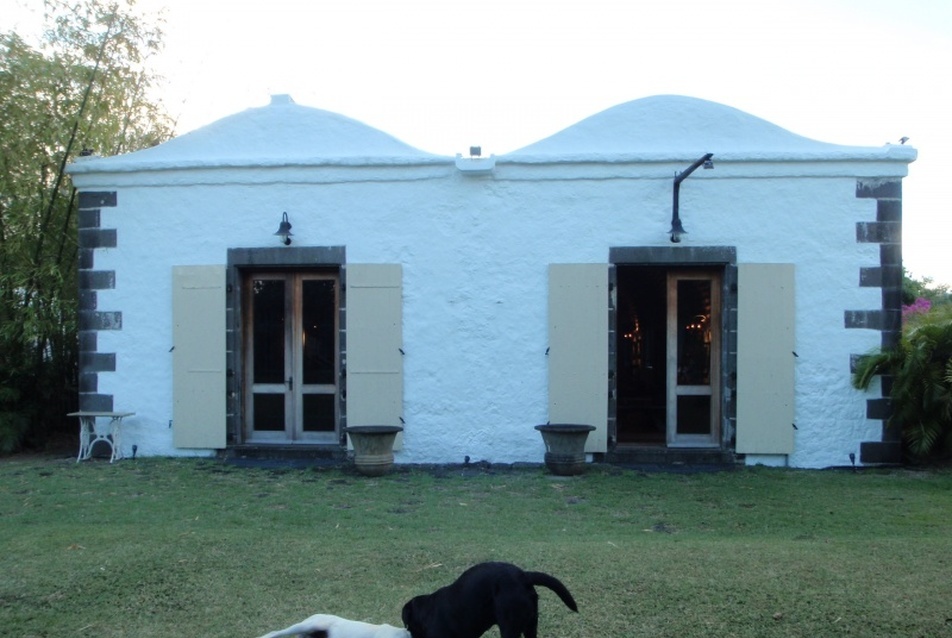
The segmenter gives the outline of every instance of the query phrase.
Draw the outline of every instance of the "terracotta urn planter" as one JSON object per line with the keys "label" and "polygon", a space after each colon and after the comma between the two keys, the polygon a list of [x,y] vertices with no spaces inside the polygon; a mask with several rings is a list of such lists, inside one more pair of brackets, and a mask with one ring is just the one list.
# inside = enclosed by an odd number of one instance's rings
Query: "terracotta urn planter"
{"label": "terracotta urn planter", "polygon": [[366,476],[381,476],[389,472],[394,462],[393,447],[396,435],[404,429],[400,426],[384,425],[345,426],[344,431],[348,434],[353,445],[355,466],[358,472]]}
{"label": "terracotta urn planter", "polygon": [[534,427],[541,432],[546,447],[545,462],[548,469],[554,474],[564,476],[571,476],[580,474],[584,472],[586,463],[585,454],[585,443],[590,432],[596,429],[595,426],[583,424],[543,424]]}

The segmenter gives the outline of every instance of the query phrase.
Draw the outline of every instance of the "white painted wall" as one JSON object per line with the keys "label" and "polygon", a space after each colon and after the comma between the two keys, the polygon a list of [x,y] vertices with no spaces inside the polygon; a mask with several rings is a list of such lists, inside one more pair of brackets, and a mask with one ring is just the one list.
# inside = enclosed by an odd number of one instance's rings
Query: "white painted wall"
{"label": "white painted wall", "polygon": [[[545,450],[534,425],[547,421],[547,270],[549,263],[606,263],[610,246],[669,246],[672,176],[705,152],[715,152],[715,171],[698,171],[682,184],[680,211],[688,233],[681,246],[736,246],[738,262],[796,263],[797,351],[796,449],[788,464],[803,467],[843,466],[862,441],[879,440],[879,422],[865,419],[866,395],[849,387],[849,357],[879,345],[879,332],[844,328],[844,311],[880,308],[880,289],[858,287],[860,267],[879,265],[879,245],[856,243],[856,221],[875,221],[876,201],[855,198],[856,177],[901,177],[915,156],[912,148],[852,149],[807,141],[755,120],[763,145],[745,135],[731,146],[730,134],[703,139],[703,129],[687,129],[645,149],[636,142],[598,154],[598,145],[627,135],[648,115],[626,118],[616,113],[601,129],[590,120],[540,144],[498,159],[491,175],[471,176],[458,171],[453,160],[383,143],[380,132],[353,127],[346,158],[321,150],[304,133],[281,140],[285,148],[272,148],[267,135],[243,133],[242,114],[256,129],[315,117],[314,110],[280,103],[227,118],[229,143],[203,129],[195,146],[187,135],[158,148],[123,157],[89,159],[72,166],[74,181],[81,190],[116,190],[119,205],[101,210],[101,227],[118,229],[118,248],[95,251],[95,270],[115,270],[116,288],[99,292],[98,309],[123,311],[123,330],[99,332],[98,351],[117,353],[117,371],[99,374],[99,393],[113,394],[116,409],[135,410],[124,439],[142,455],[204,454],[172,446],[171,273],[175,265],[224,264],[229,247],[273,247],[282,211],[288,211],[296,246],[344,245],[349,263],[399,263],[403,265],[405,435],[397,462],[461,462],[465,456],[497,462],[541,461]],[[693,108],[725,118],[724,107],[694,100]],[[754,120],[730,109],[726,129]]]}

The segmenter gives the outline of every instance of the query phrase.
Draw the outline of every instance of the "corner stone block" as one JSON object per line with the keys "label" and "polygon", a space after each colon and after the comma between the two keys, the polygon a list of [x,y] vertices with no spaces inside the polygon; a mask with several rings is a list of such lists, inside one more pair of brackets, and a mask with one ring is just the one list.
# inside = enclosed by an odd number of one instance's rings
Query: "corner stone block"
{"label": "corner stone block", "polygon": [[859,287],[881,287],[883,280],[883,269],[880,267],[861,267],[860,270]]}
{"label": "corner stone block", "polygon": [[106,270],[96,271],[79,271],[79,288],[89,290],[107,290],[115,288],[115,272]]}
{"label": "corner stone block", "polygon": [[98,347],[98,333],[95,331],[88,330],[86,331],[79,331],[78,336],[79,350],[83,352],[95,352]]}
{"label": "corner stone block", "polygon": [[113,396],[100,394],[87,394],[81,393],[79,396],[79,409],[85,411],[105,411],[109,412],[113,411]]}
{"label": "corner stone block", "polygon": [[856,197],[861,198],[890,199],[901,199],[902,195],[902,180],[871,179],[867,180],[857,180]]}
{"label": "corner stone block", "polygon": [[78,232],[78,237],[80,248],[115,248],[117,245],[117,233],[116,229],[87,228],[80,228]]}
{"label": "corner stone block", "polygon": [[883,330],[881,336],[881,348],[888,349],[896,347],[899,343],[901,338],[901,329],[896,329],[894,330]]}
{"label": "corner stone block", "polygon": [[867,419],[880,420],[888,419],[891,414],[891,404],[890,400],[886,398],[880,399],[871,399],[867,401],[866,412]]}
{"label": "corner stone block", "polygon": [[90,191],[88,192],[79,192],[78,197],[78,208],[83,209],[88,209],[108,207],[113,207],[117,206],[117,193],[114,191]]}
{"label": "corner stone block", "polygon": [[895,380],[894,376],[889,374],[884,374],[880,376],[881,380],[881,385],[882,393],[883,397],[887,397],[891,396],[892,390]]}
{"label": "corner stone block", "polygon": [[81,311],[79,314],[79,326],[80,330],[122,330],[122,315],[121,311]]}
{"label": "corner stone block", "polygon": [[844,313],[845,327],[848,329],[865,329],[882,330],[882,310],[846,310]]}
{"label": "corner stone block", "polygon": [[115,353],[80,352],[79,356],[79,366],[81,374],[97,372],[114,372],[116,369],[116,357]]}
{"label": "corner stone block", "polygon": [[895,244],[901,242],[901,224],[897,222],[858,222],[856,225],[856,239],[858,243],[868,243]]}
{"label": "corner stone block", "polygon": [[80,374],[78,379],[79,383],[79,393],[96,393],[98,390],[98,373],[89,373],[85,372]]}
{"label": "corner stone block", "polygon": [[80,208],[78,212],[77,224],[79,229],[86,229],[99,228],[101,224],[101,212],[99,208],[89,209],[84,209]]}
{"label": "corner stone block", "polygon": [[882,311],[880,325],[879,329],[885,331],[901,331],[902,319],[901,309],[897,309],[889,308],[889,309]]}
{"label": "corner stone block", "polygon": [[98,306],[98,294],[96,290],[80,289],[78,299],[78,307],[79,311],[95,311]]}
{"label": "corner stone block", "polygon": [[901,266],[890,265],[886,266],[882,266],[882,279],[884,287],[889,287],[901,290],[903,281],[903,270]]}
{"label": "corner stone block", "polygon": [[867,442],[861,443],[860,450],[860,461],[865,464],[897,464],[901,462],[902,458],[902,447],[900,442],[883,441],[885,442]]}
{"label": "corner stone block", "polygon": [[902,218],[902,200],[888,199],[886,200],[879,200],[877,203],[877,221],[882,222],[901,222]]}
{"label": "corner stone block", "polygon": [[87,248],[78,248],[78,267],[80,271],[93,269],[95,259],[94,250]]}
{"label": "corner stone block", "polygon": [[902,296],[902,292],[901,288],[891,286],[885,287],[882,288],[882,298],[883,308],[890,310],[897,309],[901,319]]}
{"label": "corner stone block", "polygon": [[902,247],[901,243],[895,243],[891,244],[880,244],[880,262],[884,267],[901,268],[902,262]]}

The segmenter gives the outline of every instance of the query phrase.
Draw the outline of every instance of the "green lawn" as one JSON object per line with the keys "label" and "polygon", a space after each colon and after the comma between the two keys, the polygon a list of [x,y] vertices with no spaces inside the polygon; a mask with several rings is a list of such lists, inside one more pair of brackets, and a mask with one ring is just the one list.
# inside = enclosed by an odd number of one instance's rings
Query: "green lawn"
{"label": "green lawn", "polygon": [[109,463],[14,457],[0,460],[0,635],[22,638],[41,636],[149,637],[256,636],[320,612],[400,625],[400,607],[411,597],[444,586],[475,561],[504,560],[560,577],[574,594],[581,613],[570,613],[553,593],[541,588],[540,638],[922,636],[952,638],[952,471],[868,470],[859,472],[746,469],[710,474],[649,474],[596,466],[579,478],[554,478],[540,468],[430,471],[401,469],[377,480],[358,476],[349,469],[248,469],[209,460],[140,459]]}

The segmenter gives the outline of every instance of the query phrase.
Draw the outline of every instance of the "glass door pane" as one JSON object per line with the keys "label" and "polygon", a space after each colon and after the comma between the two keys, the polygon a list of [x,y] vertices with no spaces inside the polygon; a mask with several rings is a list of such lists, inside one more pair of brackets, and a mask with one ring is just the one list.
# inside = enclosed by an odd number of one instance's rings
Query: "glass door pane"
{"label": "glass door pane", "polygon": [[283,393],[279,394],[274,393],[254,392],[253,397],[253,429],[260,432],[279,432],[283,435],[285,428],[285,398]]}
{"label": "glass door pane", "polygon": [[329,279],[307,279],[302,282],[302,320],[303,384],[334,384],[336,375],[336,281]]}
{"label": "glass door pane", "polygon": [[[336,396],[332,394],[303,394],[302,433],[334,433],[336,420]],[[330,440],[337,440],[332,436]]]}
{"label": "glass door pane", "polygon": [[674,446],[708,447],[718,445],[719,421],[719,342],[720,324],[719,301],[719,276],[715,273],[678,271],[668,274],[668,444]]}
{"label": "glass door pane", "polygon": [[250,408],[247,412],[250,416],[252,437],[284,438],[287,422],[287,387],[285,381],[288,377],[287,340],[287,312],[286,281],[281,277],[253,278],[247,289],[250,295],[250,315],[251,389]]}
{"label": "glass door pane", "polygon": [[709,386],[711,366],[710,356],[711,334],[711,280],[702,280],[679,279],[677,283],[677,359],[678,385]]}
{"label": "glass door pane", "polygon": [[710,436],[711,422],[710,416],[711,402],[711,395],[681,395],[677,396],[677,412],[676,435],[695,435]]}
{"label": "glass door pane", "polygon": [[337,281],[335,276],[319,276],[306,275],[301,279],[300,290],[301,326],[300,330],[299,355],[301,363],[300,426],[299,437],[310,440],[332,442],[337,440],[335,434],[337,421],[338,327]]}
{"label": "glass door pane", "polygon": [[284,383],[285,369],[285,281],[278,279],[267,280],[257,279],[252,281],[252,303],[253,383]]}

